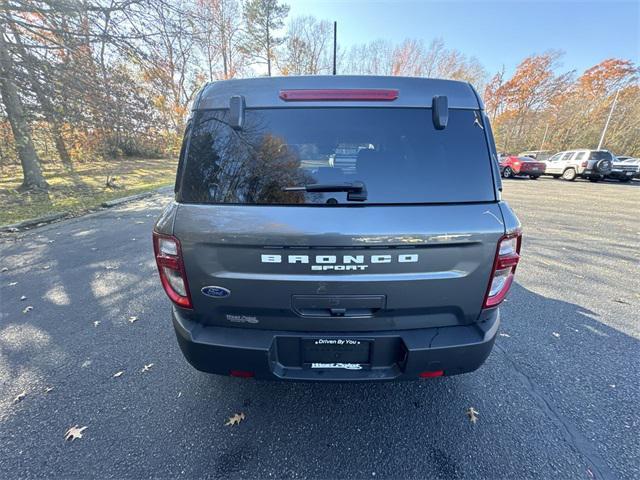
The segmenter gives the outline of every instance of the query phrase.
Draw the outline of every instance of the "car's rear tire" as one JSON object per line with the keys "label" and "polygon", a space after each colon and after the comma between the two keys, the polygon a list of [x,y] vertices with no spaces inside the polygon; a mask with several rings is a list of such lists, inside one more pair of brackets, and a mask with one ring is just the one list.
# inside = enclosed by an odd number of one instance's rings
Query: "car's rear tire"
{"label": "car's rear tire", "polygon": [[539,177],[539,175],[530,175],[529,178],[533,180],[537,180]]}
{"label": "car's rear tire", "polygon": [[598,177],[590,177],[589,180],[591,182],[596,183],[600,181],[601,179]]}
{"label": "car's rear tire", "polygon": [[629,183],[631,180],[631,178],[627,177],[625,178],[621,178],[620,177],[619,182],[624,183]]}
{"label": "car's rear tire", "polygon": [[569,168],[564,171],[562,175],[562,179],[566,181],[573,181],[575,180],[577,175],[575,169],[571,168]]}
{"label": "car's rear tire", "polygon": [[503,178],[513,178],[514,175],[512,169],[509,167],[505,167],[504,171],[503,172]]}

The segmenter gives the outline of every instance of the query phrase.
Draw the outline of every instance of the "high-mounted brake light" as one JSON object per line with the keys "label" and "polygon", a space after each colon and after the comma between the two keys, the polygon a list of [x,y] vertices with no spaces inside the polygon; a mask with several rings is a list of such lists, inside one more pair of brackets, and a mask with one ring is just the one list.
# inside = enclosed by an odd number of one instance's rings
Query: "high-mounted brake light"
{"label": "high-mounted brake light", "polygon": [[392,101],[397,99],[399,95],[399,91],[395,89],[295,89],[293,90],[280,90],[279,98],[285,101]]}
{"label": "high-mounted brake light", "polygon": [[155,256],[162,285],[169,298],[177,305],[184,308],[192,308],[192,304],[183,261],[180,243],[178,239],[169,235],[163,235],[153,231],[153,240]]}
{"label": "high-mounted brake light", "polygon": [[485,297],[483,308],[491,308],[500,304],[505,298],[513,282],[515,271],[519,261],[522,238],[522,232],[518,231],[504,236],[499,241],[487,291]]}

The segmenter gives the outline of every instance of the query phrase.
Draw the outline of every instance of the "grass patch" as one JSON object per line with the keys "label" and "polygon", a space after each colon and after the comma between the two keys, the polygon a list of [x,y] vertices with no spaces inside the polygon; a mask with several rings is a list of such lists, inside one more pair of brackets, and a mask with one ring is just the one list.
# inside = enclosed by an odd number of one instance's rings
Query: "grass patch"
{"label": "grass patch", "polygon": [[[18,166],[12,171],[5,171],[0,179],[0,225],[9,224],[50,214],[67,211],[77,214],[98,207],[102,202],[148,191],[174,183],[177,164],[177,159],[150,159],[135,158],[106,161],[99,160],[89,163],[84,163],[76,165],[73,173],[65,171],[60,165],[44,165],[44,175],[50,186],[48,193],[20,193],[16,190],[21,185],[22,177]],[[116,189],[106,187],[107,176],[115,177]]]}

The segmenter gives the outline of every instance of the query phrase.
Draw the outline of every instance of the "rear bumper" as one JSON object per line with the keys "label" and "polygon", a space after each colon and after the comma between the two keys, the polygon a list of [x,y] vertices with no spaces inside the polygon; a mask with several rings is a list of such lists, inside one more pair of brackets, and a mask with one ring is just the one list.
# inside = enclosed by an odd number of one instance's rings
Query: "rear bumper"
{"label": "rear bumper", "polygon": [[545,170],[543,169],[534,170],[529,168],[522,168],[518,171],[517,175],[531,175],[540,176],[544,174],[545,174]]}
{"label": "rear bumper", "polygon": [[[492,349],[500,322],[498,309],[483,311],[480,321],[474,325],[395,331],[357,332],[298,332],[262,330],[249,328],[205,326],[188,319],[174,306],[172,316],[178,342],[185,357],[192,366],[204,372],[227,375],[233,370],[253,373],[258,379],[313,381],[360,381],[417,380],[421,372],[443,370],[446,376],[474,371],[484,363]],[[360,369],[313,369],[303,365],[301,358],[301,340],[320,338],[371,340],[372,344],[369,364]]]}
{"label": "rear bumper", "polygon": [[578,175],[582,177],[583,178],[596,178],[603,179],[606,175],[607,174],[597,171],[588,169],[583,171],[583,172]]}
{"label": "rear bumper", "polygon": [[607,176],[608,178],[619,179],[623,179],[632,178],[637,175],[638,175],[638,173],[631,171],[616,170],[612,170]]}

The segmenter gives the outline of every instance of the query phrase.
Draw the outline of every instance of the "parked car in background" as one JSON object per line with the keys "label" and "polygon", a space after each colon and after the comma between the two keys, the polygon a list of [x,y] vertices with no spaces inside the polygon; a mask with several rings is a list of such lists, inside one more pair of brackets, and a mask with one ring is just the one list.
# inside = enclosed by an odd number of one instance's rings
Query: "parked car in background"
{"label": "parked car in background", "polygon": [[519,157],[529,157],[535,159],[539,161],[543,161],[547,160],[552,156],[552,152],[549,150],[534,150],[532,151],[528,151],[522,152],[517,155]]}
{"label": "parked car in background", "polygon": [[536,179],[543,174],[544,174],[546,166],[544,162],[541,162],[529,157],[517,156],[508,156],[500,158],[500,169],[501,175],[505,178],[511,178],[515,176],[528,176],[532,179]]}
{"label": "parked car in background", "polygon": [[579,177],[587,179],[594,182],[604,179],[611,171],[614,157],[608,150],[598,150],[580,149],[560,152],[545,161],[546,167],[545,174],[558,178],[562,177],[565,180],[572,181]]}
{"label": "parked car in background", "polygon": [[625,183],[631,181],[635,177],[640,177],[640,159],[636,159],[626,156],[619,156],[614,159],[611,171],[607,176],[607,178],[619,180],[621,182]]}

